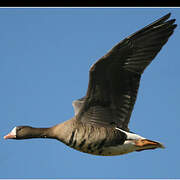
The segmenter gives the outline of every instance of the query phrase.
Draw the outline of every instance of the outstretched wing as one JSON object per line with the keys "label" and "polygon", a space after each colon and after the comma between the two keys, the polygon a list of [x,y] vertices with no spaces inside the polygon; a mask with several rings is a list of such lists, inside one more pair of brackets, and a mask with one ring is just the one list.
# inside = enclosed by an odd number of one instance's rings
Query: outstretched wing
{"label": "outstretched wing", "polygon": [[167,21],[170,16],[170,13],[126,38],[114,47],[104,56],[97,61],[91,68],[89,74],[89,83],[87,93],[83,100],[83,104],[79,110],[76,118],[83,122],[94,123],[102,125],[113,125],[117,126],[122,129],[128,131],[128,125],[132,110],[135,103],[140,81],[141,75],[145,69],[151,62],[167,41],[172,34],[177,25],[175,23],[175,19]]}

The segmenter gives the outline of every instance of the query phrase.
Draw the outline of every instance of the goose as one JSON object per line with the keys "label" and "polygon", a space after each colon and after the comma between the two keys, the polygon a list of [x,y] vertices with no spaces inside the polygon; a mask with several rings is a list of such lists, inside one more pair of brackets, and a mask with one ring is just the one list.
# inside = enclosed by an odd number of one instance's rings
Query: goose
{"label": "goose", "polygon": [[126,154],[131,152],[147,150],[152,150],[158,148],[165,148],[162,143],[145,138],[129,130],[128,125],[136,99],[141,77],[145,69],[152,61],[171,36],[178,24],[174,24],[176,19],[168,20],[171,14],[170,12],[164,16],[129,36],[121,41],[91,66],[89,73],[89,82],[87,92],[83,98],[73,101],[73,105],[75,113],[74,117],[64,122],[48,128],[37,128],[29,126],[17,126],[13,128],[11,132],[4,137],[4,139],[13,139],[18,140],[34,138],[50,138],[58,140],[72,148],[82,152],[94,155],[109,156]]}

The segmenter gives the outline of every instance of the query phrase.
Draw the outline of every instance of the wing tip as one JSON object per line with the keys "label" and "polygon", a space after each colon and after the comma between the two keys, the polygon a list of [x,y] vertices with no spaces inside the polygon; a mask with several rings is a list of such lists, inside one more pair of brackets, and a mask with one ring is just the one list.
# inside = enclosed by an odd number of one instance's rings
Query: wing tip
{"label": "wing tip", "polygon": [[171,15],[171,12],[168,13],[161,18],[165,19],[169,19]]}
{"label": "wing tip", "polygon": [[177,26],[177,24],[172,24],[176,21],[175,17],[174,19],[167,20],[170,18],[171,14],[171,12],[170,12],[166,14],[160,18],[149,24],[143,28],[138,31],[137,31],[126,38],[133,38],[137,37],[141,34],[154,27],[167,23],[171,24],[174,28],[174,30]]}
{"label": "wing tip", "polygon": [[[156,25],[156,22],[160,22],[162,25],[163,23],[168,23],[174,26],[175,29],[177,27],[177,24],[174,24],[176,22],[176,19],[175,18],[168,20],[170,18],[171,15],[170,11],[168,14],[165,15],[155,22]],[[168,20],[168,21],[167,20]]]}

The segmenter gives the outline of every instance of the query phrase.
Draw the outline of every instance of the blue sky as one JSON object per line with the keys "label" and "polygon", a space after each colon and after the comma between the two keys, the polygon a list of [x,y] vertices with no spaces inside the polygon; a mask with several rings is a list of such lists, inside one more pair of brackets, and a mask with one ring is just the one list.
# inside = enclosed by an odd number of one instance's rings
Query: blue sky
{"label": "blue sky", "polygon": [[16,141],[14,140],[4,140],[3,136],[7,134],[14,126],[23,125],[30,125],[36,127],[49,127],[69,119],[74,116],[72,101],[81,97],[86,93],[88,82],[88,72],[91,65],[102,56],[118,42],[141,28],[159,18],[167,13],[172,12],[172,17],[177,19],[177,24],[180,24],[180,9],[170,8],[40,8],[0,8],[0,81],[1,85],[0,92],[0,137],[0,178],[180,178],[179,164],[180,160],[179,152],[180,146],[179,140],[180,124],[179,101],[180,103],[180,86],[179,79],[180,75],[179,44],[180,31],[178,26],[173,35],[145,72],[142,78],[137,100],[135,106],[130,123],[130,130],[150,139],[163,142],[167,149],[159,149],[151,151],[136,152],[121,156],[107,157],[95,156],[83,153],[70,148],[58,141],[49,139],[37,139]]}

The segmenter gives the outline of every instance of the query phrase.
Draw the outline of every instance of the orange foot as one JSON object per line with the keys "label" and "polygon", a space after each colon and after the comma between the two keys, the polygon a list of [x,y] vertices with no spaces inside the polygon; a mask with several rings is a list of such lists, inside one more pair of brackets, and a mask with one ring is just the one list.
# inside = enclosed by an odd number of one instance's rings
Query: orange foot
{"label": "orange foot", "polygon": [[135,140],[135,144],[138,148],[139,146],[139,149],[135,151],[139,151],[151,149],[162,148],[166,148],[163,146],[164,145],[158,142],[153,141],[146,139],[138,139],[140,140]]}

